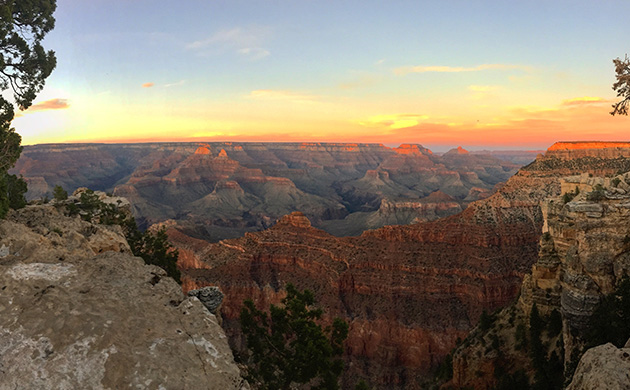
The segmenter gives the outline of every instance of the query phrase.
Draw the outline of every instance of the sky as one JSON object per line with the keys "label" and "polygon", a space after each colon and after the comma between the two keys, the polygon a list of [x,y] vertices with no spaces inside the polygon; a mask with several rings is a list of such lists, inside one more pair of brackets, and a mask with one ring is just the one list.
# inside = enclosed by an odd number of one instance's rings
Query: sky
{"label": "sky", "polygon": [[470,149],[543,149],[558,141],[583,140],[630,140],[630,118],[609,115],[616,95],[611,86],[615,80],[612,59],[629,54],[630,23],[623,16],[630,14],[630,0],[427,1],[317,0],[183,0],[178,2],[158,0],[57,0],[56,27],[45,39],[44,46],[55,51],[59,63],[32,107],[14,119],[14,127],[23,136],[23,144],[81,142],[223,141],[337,142],[418,143],[438,151],[461,145]]}

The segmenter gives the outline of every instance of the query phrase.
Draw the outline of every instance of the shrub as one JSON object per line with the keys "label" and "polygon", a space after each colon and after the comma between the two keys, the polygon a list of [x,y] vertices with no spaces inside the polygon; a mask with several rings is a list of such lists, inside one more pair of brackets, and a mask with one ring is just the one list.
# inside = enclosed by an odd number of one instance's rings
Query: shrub
{"label": "shrub", "polygon": [[297,384],[310,384],[311,388],[326,389],[339,389],[338,379],[343,369],[343,362],[340,357],[343,351],[342,344],[348,333],[348,324],[336,317],[331,326],[322,327],[321,322],[323,311],[313,307],[315,301],[313,293],[308,290],[298,291],[291,283],[286,286],[287,295],[280,306],[271,305],[268,313],[257,309],[252,300],[246,300],[241,312],[240,321],[250,355],[248,360],[246,378],[256,388],[270,390],[295,388]]}
{"label": "shrub", "polygon": [[68,193],[60,185],[56,185],[53,190],[53,197],[58,201],[62,201],[67,199],[68,197]]}

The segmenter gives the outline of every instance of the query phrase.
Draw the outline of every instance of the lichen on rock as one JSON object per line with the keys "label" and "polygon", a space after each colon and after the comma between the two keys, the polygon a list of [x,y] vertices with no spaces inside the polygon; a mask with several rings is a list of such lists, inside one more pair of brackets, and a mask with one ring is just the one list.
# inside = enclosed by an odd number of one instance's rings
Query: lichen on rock
{"label": "lichen on rock", "polygon": [[119,231],[61,215],[53,206],[30,206],[25,209],[10,213],[7,219],[0,221],[0,246],[3,254],[0,258],[0,373],[0,389],[124,389],[240,389],[249,387],[241,377],[224,334],[215,317],[196,298],[186,298],[177,283],[168,277],[162,269],[144,264],[143,260],[131,255],[128,246]]}

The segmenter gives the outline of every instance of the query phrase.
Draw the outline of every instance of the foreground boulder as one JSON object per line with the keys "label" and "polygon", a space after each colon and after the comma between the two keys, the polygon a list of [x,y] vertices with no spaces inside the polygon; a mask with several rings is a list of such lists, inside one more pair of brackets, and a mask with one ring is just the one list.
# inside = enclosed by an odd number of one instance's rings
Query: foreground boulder
{"label": "foreground boulder", "polygon": [[249,388],[241,378],[224,334],[215,318],[196,297],[184,297],[180,287],[158,267],[145,265],[142,259],[132,256],[124,239],[117,228],[91,224],[81,220],[64,217],[52,206],[33,206],[9,215],[8,219],[0,222],[0,373],[0,389],[228,389]]}
{"label": "foreground boulder", "polygon": [[623,348],[617,348],[612,343],[608,343],[589,349],[582,357],[572,381],[567,390],[584,390],[597,389],[620,390],[628,389],[630,386],[630,342]]}

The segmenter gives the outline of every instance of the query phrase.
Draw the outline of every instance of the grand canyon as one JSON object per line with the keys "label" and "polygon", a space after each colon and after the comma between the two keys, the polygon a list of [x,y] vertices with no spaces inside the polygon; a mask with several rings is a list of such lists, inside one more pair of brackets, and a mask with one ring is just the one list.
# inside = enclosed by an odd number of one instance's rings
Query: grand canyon
{"label": "grand canyon", "polygon": [[[551,207],[548,203],[578,186],[584,195],[600,182],[610,189],[614,176],[630,170],[630,147],[623,143],[556,143],[530,163],[518,169],[523,153],[502,153],[515,159],[513,163],[485,154],[470,154],[459,148],[439,156],[416,144],[390,148],[381,145],[331,144],[170,144],[86,145],[44,145],[26,148],[15,170],[28,180],[31,198],[47,194],[58,183],[71,190],[86,185],[128,198],[136,217],[147,225],[166,227],[170,242],[178,248],[184,292],[209,286],[218,286],[225,296],[221,308],[222,325],[236,354],[245,347],[238,320],[243,300],[252,299],[262,309],[283,299],[287,282],[313,291],[318,303],[326,309],[326,321],[339,316],[350,324],[350,333],[345,345],[346,369],[341,384],[350,389],[359,378],[367,379],[374,388],[422,389],[430,385],[432,374],[461,339],[467,346],[476,344],[466,338],[484,311],[489,313],[510,306],[520,295],[518,310],[529,314],[532,298],[548,316],[550,301],[560,309],[560,289],[552,294],[553,300],[540,300],[535,286],[558,286],[558,282],[536,282],[536,278],[557,279],[557,260],[549,272],[539,271],[551,267],[540,258],[550,243],[540,244],[543,231],[570,236],[555,228],[566,207],[588,210],[599,207],[572,203]],[[471,353],[454,354],[452,387],[459,388],[497,385],[491,374],[478,374],[498,364],[483,357],[472,362],[461,359]],[[593,303],[627,272],[623,268],[593,282],[601,287],[588,295]],[[555,250],[562,255],[570,245],[557,238]],[[608,195],[611,200],[629,191],[621,185]],[[570,312],[568,300],[562,314]],[[564,343],[573,342],[567,334]]]}

